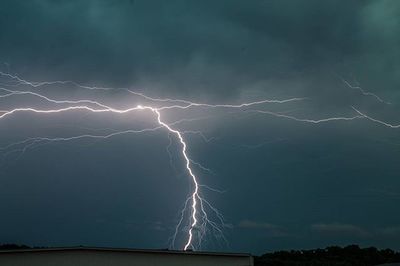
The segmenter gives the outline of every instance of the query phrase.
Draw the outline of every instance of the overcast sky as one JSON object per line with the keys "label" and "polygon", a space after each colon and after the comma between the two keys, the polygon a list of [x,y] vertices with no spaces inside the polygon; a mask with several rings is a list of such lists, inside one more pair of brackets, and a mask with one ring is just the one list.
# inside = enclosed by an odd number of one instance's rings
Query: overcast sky
{"label": "overcast sky", "polygon": [[[400,124],[400,2],[396,0],[366,1],[274,0],[164,1],[38,1],[8,0],[0,2],[0,70],[34,81],[73,80],[81,84],[111,87],[127,87],[154,97],[177,98],[200,102],[221,103],[236,103],[261,99],[285,99],[295,97],[307,97],[306,101],[263,106],[266,110],[315,120],[339,116],[357,116],[352,106],[372,117],[394,124]],[[323,247],[330,245],[356,244],[400,249],[400,129],[390,128],[366,119],[312,124],[257,113],[226,110],[192,110],[187,112],[169,112],[164,115],[169,122],[184,118],[203,118],[180,125],[179,129],[202,131],[209,141],[196,134],[185,134],[191,158],[212,171],[195,168],[202,183],[224,191],[220,193],[205,191],[205,195],[224,216],[228,227],[224,229],[229,246],[210,237],[203,245],[206,250],[251,252],[257,254],[272,250]],[[2,153],[0,171],[0,241],[40,246],[69,246],[78,245],[147,248],[166,248],[179,218],[179,212],[189,192],[190,183],[179,153],[179,142],[163,130],[146,134],[121,136],[103,141],[83,140],[42,145],[22,152]],[[44,136],[54,137],[126,129],[138,129],[155,122],[145,115],[102,116],[78,112],[71,114],[50,115],[20,114],[0,120],[0,146],[31,137]],[[142,99],[127,95],[118,90],[97,93],[84,91],[72,85],[60,85],[42,91],[53,97],[66,98],[93,97],[114,106],[138,105]],[[0,110],[7,110],[17,105],[43,104],[36,99],[0,99]],[[10,82],[3,75],[0,84]],[[344,81],[363,90],[351,88]],[[173,155],[168,156],[167,145]]]}

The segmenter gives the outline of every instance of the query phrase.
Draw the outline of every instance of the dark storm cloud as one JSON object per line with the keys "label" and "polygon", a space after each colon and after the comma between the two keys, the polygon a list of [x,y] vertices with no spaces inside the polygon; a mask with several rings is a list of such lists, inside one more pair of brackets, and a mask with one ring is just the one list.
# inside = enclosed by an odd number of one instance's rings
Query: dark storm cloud
{"label": "dark storm cloud", "polygon": [[271,237],[285,237],[289,235],[286,233],[286,229],[280,226],[268,223],[255,221],[247,220],[241,220],[237,226],[238,228],[243,229],[251,230],[255,230],[259,233],[266,234],[270,236]]}
{"label": "dark storm cloud", "polygon": [[[266,90],[292,86],[295,81],[301,84],[306,83],[311,92],[325,90],[319,87],[326,81],[323,77],[338,71],[347,77],[349,73],[359,74],[361,79],[365,79],[365,71],[373,71],[378,74],[397,71],[399,35],[394,34],[399,18],[393,1],[354,1],[344,4],[333,1],[254,1],[249,4],[242,1],[137,1],[11,1],[2,3],[1,59],[10,64],[11,71],[17,71],[35,78],[74,78],[85,82],[90,81],[126,85],[143,86],[152,92],[162,90],[167,94],[182,94],[187,97],[195,97],[204,93],[223,96],[234,94],[247,89]],[[381,86],[374,85],[375,90],[389,90],[388,97],[398,83],[393,78]],[[379,79],[367,82],[383,82]],[[353,69],[353,63],[360,64]]]}
{"label": "dark storm cloud", "polygon": [[358,238],[360,237],[362,238],[369,237],[370,233],[359,227],[354,225],[348,224],[333,223],[331,224],[315,224],[311,226],[312,230],[320,234],[324,235],[328,235],[337,237],[350,236]]}
{"label": "dark storm cloud", "polygon": [[[232,0],[210,1],[148,1],[142,0],[120,1],[9,1],[0,2],[0,69],[31,80],[74,80],[82,83],[106,86],[129,86],[153,96],[166,96],[213,102],[234,102],[240,99],[310,97],[306,102],[286,105],[279,110],[293,112],[302,117],[323,118],[328,116],[353,114],[352,105],[388,121],[398,122],[400,94],[400,2],[395,0],[357,1],[310,0],[306,1],[242,1]],[[195,126],[216,138],[207,144],[193,136],[188,136],[190,156],[216,172],[212,177],[202,173],[202,181],[208,185],[228,190],[221,195],[207,194],[234,227],[226,230],[233,249],[258,253],[273,249],[305,248],[360,240],[362,244],[398,248],[399,204],[399,133],[365,121],[329,123],[315,126],[262,115],[242,116],[234,114],[208,120],[188,125],[192,131]],[[48,145],[28,152],[16,160],[4,164],[0,169],[3,219],[0,223],[0,240],[25,242],[34,245],[102,245],[164,248],[177,219],[176,214],[187,193],[187,180],[181,169],[179,158],[174,158],[175,170],[170,166],[165,147],[170,143],[164,131],[150,135],[122,137],[108,142],[83,142]],[[94,128],[131,128],[133,118],[126,116],[122,118],[68,115],[46,118],[22,115],[15,120],[4,120],[0,125],[1,143],[34,135],[76,134],[80,130],[66,127],[77,125]],[[387,105],[370,96],[363,96],[359,90],[347,87],[337,76],[341,76],[352,84],[358,84],[392,104]],[[116,92],[100,96],[110,103],[127,104],[131,100]],[[47,93],[63,97],[78,94],[77,89],[66,86]],[[341,239],[320,237],[342,233]],[[1,109],[13,104],[1,102]]]}

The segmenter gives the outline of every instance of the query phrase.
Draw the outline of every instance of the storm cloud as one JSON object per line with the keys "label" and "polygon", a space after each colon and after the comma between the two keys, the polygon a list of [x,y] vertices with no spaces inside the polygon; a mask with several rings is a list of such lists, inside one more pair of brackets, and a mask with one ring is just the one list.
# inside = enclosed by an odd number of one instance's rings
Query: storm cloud
{"label": "storm cloud", "polygon": [[[399,123],[400,77],[400,4],[397,0],[367,1],[284,1],[264,0],[244,1],[232,0],[210,1],[45,1],[10,1],[0,3],[0,70],[34,81],[55,80],[71,80],[88,85],[131,88],[155,97],[173,97],[203,102],[222,103],[269,98],[307,97],[307,102],[270,108],[305,118],[320,119],[337,115],[355,115],[352,105],[370,115],[392,123]],[[189,126],[214,138],[207,143],[195,136],[188,136],[192,158],[211,169],[216,175],[204,174],[205,183],[223,189],[225,193],[209,196],[231,224],[238,225],[225,229],[231,247],[210,244],[210,249],[261,252],[272,249],[316,247],[323,244],[350,243],[354,240],[364,245],[400,248],[398,234],[392,234],[400,225],[398,209],[400,141],[399,132],[365,120],[313,125],[259,114],[237,115],[224,114]],[[3,219],[0,223],[0,241],[25,243],[35,245],[98,245],[160,248],[167,245],[188,185],[177,157],[172,168],[165,148],[170,142],[164,131],[148,135],[128,136],[108,142],[87,142],[52,144],[32,150],[17,158],[6,157],[0,169]],[[93,128],[128,128],[133,120],[91,117],[63,117],[45,119],[25,117],[0,122],[0,136],[2,144],[17,137],[74,132],[69,126],[78,124]],[[56,89],[60,95],[78,95],[76,88],[62,86]],[[121,104],[128,100],[117,92],[101,95]],[[338,240],[320,232],[345,231],[346,236]],[[362,228],[374,228],[386,233],[368,235]],[[267,229],[276,233],[258,234]],[[0,107],[5,108],[9,103],[2,101]],[[343,79],[353,86],[363,88],[350,88]]]}

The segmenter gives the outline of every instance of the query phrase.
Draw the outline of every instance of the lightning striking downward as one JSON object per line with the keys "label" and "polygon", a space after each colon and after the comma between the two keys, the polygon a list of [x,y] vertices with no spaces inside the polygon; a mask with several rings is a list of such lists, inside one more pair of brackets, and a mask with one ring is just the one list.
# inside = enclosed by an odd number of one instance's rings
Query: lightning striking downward
{"label": "lightning striking downward", "polygon": [[[315,124],[336,121],[349,121],[357,119],[367,119],[391,128],[400,128],[400,125],[394,125],[370,117],[355,108],[351,107],[355,114],[351,116],[330,117],[319,119],[302,118],[291,115],[269,111],[262,108],[267,104],[282,104],[308,100],[308,98],[293,98],[281,100],[266,99],[236,104],[220,104],[198,103],[180,99],[156,98],[125,88],[118,89],[151,102],[151,104],[136,105],[126,108],[117,108],[92,99],[66,100],[55,99],[35,90],[45,87],[57,85],[69,85],[88,90],[97,90],[108,91],[114,88],[94,87],[84,86],[72,81],[60,81],[30,82],[12,74],[0,72],[0,76],[6,79],[0,90],[0,100],[15,97],[27,96],[34,97],[49,104],[56,105],[56,108],[38,108],[33,105],[24,105],[14,108],[0,111],[0,119],[5,119],[10,116],[23,112],[29,112],[44,115],[48,115],[74,111],[82,111],[100,114],[104,113],[127,114],[125,113],[148,111],[153,114],[157,123],[156,127],[137,130],[130,130],[118,131],[103,135],[87,134],[68,137],[32,137],[0,147],[0,151],[7,154],[18,151],[22,153],[31,148],[52,142],[69,141],[88,138],[99,139],[106,139],[125,134],[139,134],[164,129],[178,140],[181,148],[180,152],[185,164],[185,170],[191,181],[193,187],[184,204],[179,221],[172,239],[173,247],[179,231],[183,227],[185,215],[189,218],[183,250],[194,249],[201,246],[202,241],[209,230],[214,234],[224,238],[222,229],[225,225],[223,217],[204,197],[201,192],[202,187],[216,191],[201,183],[199,177],[195,172],[195,165],[203,170],[208,169],[193,161],[188,154],[188,145],[183,135],[191,133],[198,134],[205,138],[202,132],[179,130],[178,125],[184,122],[193,121],[197,119],[183,119],[168,123],[163,118],[162,113],[171,110],[186,110],[195,108],[212,109],[236,109],[241,112],[264,114],[300,122]],[[31,89],[20,89],[27,87]],[[216,221],[210,218],[214,217]]]}
{"label": "lightning striking downward", "polygon": [[191,196],[192,206],[192,222],[189,231],[189,235],[186,243],[184,247],[184,251],[188,249],[192,242],[193,234],[193,229],[197,224],[197,200],[202,200],[199,195],[199,185],[196,177],[192,170],[191,165],[191,161],[187,154],[187,145],[183,138],[181,133],[177,130],[173,129],[168,125],[161,120],[161,116],[160,111],[156,109],[151,107],[143,106],[138,105],[138,109],[148,109],[157,114],[157,122],[169,131],[169,132],[173,133],[177,136],[179,140],[182,145],[182,154],[184,158],[187,171],[192,179],[194,186],[193,192]]}

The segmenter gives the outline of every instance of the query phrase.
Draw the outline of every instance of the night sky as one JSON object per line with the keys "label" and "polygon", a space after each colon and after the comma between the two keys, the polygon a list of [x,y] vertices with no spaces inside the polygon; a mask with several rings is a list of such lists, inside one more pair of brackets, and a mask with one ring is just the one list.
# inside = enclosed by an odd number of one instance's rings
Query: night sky
{"label": "night sky", "polygon": [[[84,90],[70,83],[36,88],[22,87],[59,99],[90,98],[123,108],[151,102],[117,89],[124,87],[157,98],[175,98],[215,104],[232,104],[268,99],[307,98],[301,101],[278,104],[267,104],[256,108],[304,119],[318,120],[333,117],[351,117],[357,115],[352,106],[369,116],[394,125],[400,124],[400,0],[365,1],[275,0],[163,1],[132,0],[128,1],[41,1],[6,0],[0,2],[0,70],[30,81],[71,80],[83,85],[116,88],[104,91]],[[223,192],[204,190],[204,197],[224,215],[226,226],[223,230],[228,243],[209,234],[204,240],[202,250],[261,253],[281,249],[302,249],[351,244],[400,249],[400,128],[392,128],[367,119],[343,120],[320,123],[308,123],[257,112],[252,109],[194,108],[186,111],[170,110],[163,115],[168,122],[185,119],[177,128],[184,131],[201,131],[205,138],[196,133],[185,135],[190,157],[210,171],[193,166],[201,183]],[[0,149],[0,242],[44,246],[94,246],[148,248],[168,248],[180,211],[191,188],[176,138],[163,130],[141,134],[126,134],[105,140],[87,139],[34,145],[24,150]],[[76,111],[46,115],[23,112],[0,119],[0,147],[32,137],[62,137],[84,134],[105,134],[121,130],[154,127],[154,117],[147,113],[115,115]],[[33,96],[0,98],[0,111],[30,105],[48,108],[48,104]],[[1,75],[0,86],[13,89],[11,77]],[[177,240],[180,249],[186,235],[182,233]]]}

